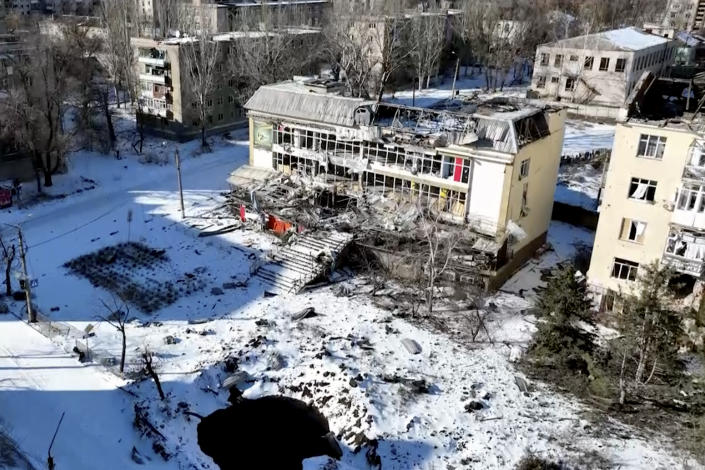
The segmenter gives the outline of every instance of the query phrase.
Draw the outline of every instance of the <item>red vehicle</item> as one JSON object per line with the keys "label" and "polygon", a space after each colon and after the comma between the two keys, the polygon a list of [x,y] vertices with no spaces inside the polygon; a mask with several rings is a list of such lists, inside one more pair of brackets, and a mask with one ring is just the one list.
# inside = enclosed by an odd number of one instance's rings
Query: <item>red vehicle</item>
{"label": "red vehicle", "polygon": [[9,207],[12,205],[12,190],[8,188],[6,188],[0,187],[0,208],[4,208]]}

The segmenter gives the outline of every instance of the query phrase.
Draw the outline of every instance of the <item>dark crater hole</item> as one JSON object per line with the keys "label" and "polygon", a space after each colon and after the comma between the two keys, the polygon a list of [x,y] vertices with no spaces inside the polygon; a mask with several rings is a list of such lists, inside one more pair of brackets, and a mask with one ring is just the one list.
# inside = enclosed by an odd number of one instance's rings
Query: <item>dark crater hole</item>
{"label": "dark crater hole", "polygon": [[334,436],[330,431],[328,421],[316,408],[296,399],[280,396],[269,396],[253,400],[240,398],[227,408],[219,410],[202,419],[197,428],[199,446],[204,453],[212,458],[221,470],[263,469],[294,470],[302,470],[302,460],[312,457],[325,455],[338,459],[343,454]]}

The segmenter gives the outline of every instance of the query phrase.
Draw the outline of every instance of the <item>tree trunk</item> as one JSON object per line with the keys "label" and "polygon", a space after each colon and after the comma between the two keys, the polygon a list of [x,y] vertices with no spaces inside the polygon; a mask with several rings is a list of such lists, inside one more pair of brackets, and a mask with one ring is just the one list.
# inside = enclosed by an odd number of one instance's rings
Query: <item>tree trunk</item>
{"label": "tree trunk", "polygon": [[50,171],[43,171],[44,181],[44,187],[49,187],[53,186],[53,182],[52,175]]}
{"label": "tree trunk", "polygon": [[109,108],[109,102],[108,93],[103,93],[101,90],[100,94],[101,98],[101,103],[105,116],[108,129],[108,135],[110,143],[110,149],[114,146],[116,141],[116,137],[111,114]]}
{"label": "tree trunk", "polygon": [[626,359],[626,350],[623,354],[623,358],[621,366],[619,382],[619,401],[620,405],[624,405],[626,392],[625,387],[624,375]]}
{"label": "tree trunk", "polygon": [[206,139],[206,130],[205,123],[203,123],[201,127],[201,143],[202,149],[206,149],[208,146]]}
{"label": "tree trunk", "polygon": [[165,395],[162,388],[160,381],[157,374],[152,367],[151,360],[146,361],[146,365],[147,371],[150,376],[154,381],[159,395],[161,400],[165,400]]}
{"label": "tree trunk", "polygon": [[8,297],[12,295],[11,280],[11,269],[14,256],[6,260],[5,275],[6,294]]}
{"label": "tree trunk", "polygon": [[121,357],[120,368],[119,370],[121,374],[124,372],[125,361],[126,355],[126,333],[124,324],[122,328],[120,331],[122,335],[122,340]]}

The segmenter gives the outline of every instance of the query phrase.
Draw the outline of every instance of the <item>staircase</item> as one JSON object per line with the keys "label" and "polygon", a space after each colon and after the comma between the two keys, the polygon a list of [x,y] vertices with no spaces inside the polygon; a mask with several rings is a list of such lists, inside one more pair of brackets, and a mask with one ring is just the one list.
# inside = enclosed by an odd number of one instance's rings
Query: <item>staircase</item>
{"label": "staircase", "polygon": [[300,292],[306,285],[333,268],[341,252],[349,245],[353,238],[351,234],[336,232],[326,232],[322,231],[303,235],[290,245],[284,247],[272,255],[272,261],[260,267],[255,274],[265,285],[268,291],[277,294],[294,294]]}

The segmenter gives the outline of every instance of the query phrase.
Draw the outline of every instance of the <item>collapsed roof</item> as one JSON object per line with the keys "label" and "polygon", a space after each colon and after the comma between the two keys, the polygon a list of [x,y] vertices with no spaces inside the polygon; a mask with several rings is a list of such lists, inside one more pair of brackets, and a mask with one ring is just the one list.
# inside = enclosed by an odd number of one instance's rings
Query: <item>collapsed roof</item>
{"label": "collapsed roof", "polygon": [[414,107],[343,96],[337,82],[318,80],[299,83],[291,81],[260,87],[244,107],[254,115],[274,116],[349,128],[376,128],[379,132],[375,136],[381,141],[393,140],[397,142],[434,147],[455,145],[489,149],[506,153],[517,153],[520,147],[551,134],[544,109],[499,99],[479,103],[450,100],[439,103],[433,108]]}

